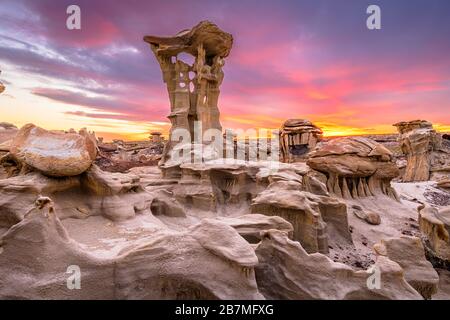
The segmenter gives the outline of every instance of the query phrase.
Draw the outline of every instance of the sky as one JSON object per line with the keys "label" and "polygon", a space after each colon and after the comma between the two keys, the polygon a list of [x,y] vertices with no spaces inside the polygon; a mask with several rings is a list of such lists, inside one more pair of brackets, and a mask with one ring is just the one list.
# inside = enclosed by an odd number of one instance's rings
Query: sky
{"label": "sky", "polygon": [[[322,128],[326,135],[374,134],[395,132],[394,123],[407,120],[423,119],[431,121],[439,131],[450,131],[450,0],[302,0],[285,1],[259,0],[185,0],[181,1],[131,0],[123,1],[95,0],[0,0],[0,80],[7,88],[0,96],[0,121],[12,122],[19,127],[30,122],[48,129],[88,128],[108,140],[115,138],[131,140],[147,138],[150,131],[160,131],[167,135],[170,126],[167,117],[170,111],[168,96],[159,66],[148,45],[142,40],[144,35],[173,35],[204,20],[209,20],[234,36],[233,48],[224,67],[225,76],[219,100],[222,127],[232,129],[279,128],[286,119],[294,118],[309,119]],[[68,30],[66,9],[71,3],[81,7],[81,30]],[[376,3],[381,9],[381,30],[368,30],[366,7]]]}

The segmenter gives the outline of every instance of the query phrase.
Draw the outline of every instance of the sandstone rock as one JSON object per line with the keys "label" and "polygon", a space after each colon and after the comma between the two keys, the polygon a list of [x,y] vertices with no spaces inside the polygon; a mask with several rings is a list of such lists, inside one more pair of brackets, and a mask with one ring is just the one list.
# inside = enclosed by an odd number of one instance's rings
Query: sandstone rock
{"label": "sandstone rock", "polygon": [[407,156],[407,164],[403,178],[403,182],[416,181],[427,181],[430,176],[430,170],[431,152],[440,148],[442,137],[433,129],[432,124],[424,120],[414,120],[416,121],[402,122],[394,124],[397,128],[400,134],[399,139],[403,153]]}
{"label": "sandstone rock", "polygon": [[[213,129],[218,136],[216,142],[221,144],[222,139],[221,126],[219,119],[218,99],[220,92],[220,86],[224,77],[222,69],[225,59],[229,54],[231,50],[233,39],[231,35],[221,30],[214,24],[208,21],[203,21],[189,30],[185,30],[172,37],[145,36],[143,40],[149,44],[160,66],[163,74],[163,79],[167,86],[171,108],[169,118],[172,123],[169,140],[165,147],[160,164],[164,170],[166,163],[178,154],[177,146],[184,148],[194,142],[194,129],[195,125],[199,135],[203,139],[203,133]],[[192,66],[183,61],[177,56],[181,53],[188,53],[195,57],[195,62]],[[189,135],[188,140],[178,141],[180,135],[184,136]],[[195,141],[197,143],[209,145],[209,141]]]}
{"label": "sandstone rock", "polygon": [[59,213],[61,219],[74,217],[84,219],[90,216],[103,216],[115,221],[125,220],[133,217],[137,214],[151,214],[151,206],[155,196],[146,192],[140,184],[138,176],[130,174],[109,173],[101,171],[98,167],[92,166],[86,173],[80,176],[57,178],[47,177],[38,172],[33,172],[12,177],[8,179],[0,180],[0,226],[9,227],[23,220],[24,208],[28,208],[33,205],[35,198],[40,195],[52,197],[55,207]]}
{"label": "sandstone rock", "polygon": [[445,267],[450,265],[450,207],[446,207],[439,210],[435,208],[427,206],[419,209],[419,222],[420,230],[425,237],[426,248],[434,260],[436,264],[441,264]]}
{"label": "sandstone rock", "polygon": [[327,253],[330,242],[328,232],[333,232],[333,240],[340,240],[347,244],[352,242],[348,227],[347,214],[347,209],[345,204],[336,199],[315,195],[302,191],[298,183],[291,181],[278,181],[271,184],[253,200],[251,209],[253,213],[258,213],[271,216],[279,216],[291,223],[294,229],[293,234],[293,239],[299,241],[308,252],[318,252]]}
{"label": "sandstone rock", "polygon": [[21,162],[37,170],[41,171],[45,175],[57,177],[76,176],[86,171],[92,164],[95,159],[97,150],[93,138],[85,131],[81,131],[80,134],[67,134],[56,132],[52,132],[42,129],[31,124],[28,124],[21,128],[12,142],[10,149],[10,153]]}
{"label": "sandstone rock", "polygon": [[450,179],[444,179],[446,180],[442,180],[437,183],[437,185],[438,187],[446,189],[450,189]]}
{"label": "sandstone rock", "polygon": [[309,121],[302,119],[288,119],[283,125],[281,129],[280,141],[282,162],[295,162],[304,159],[309,152],[314,149],[318,141],[320,141],[322,134],[322,130]]}
{"label": "sandstone rock", "polygon": [[292,224],[288,222],[282,218],[277,216],[269,216],[258,214],[247,214],[237,217],[219,217],[217,218],[219,221],[227,224],[234,228],[244,239],[251,243],[258,243],[262,239],[262,235],[266,232],[270,230],[278,230],[284,232],[292,239],[293,228]]}
{"label": "sandstone rock", "polygon": [[438,273],[434,270],[432,265],[425,257],[425,253],[424,248],[420,239],[415,237],[405,237],[384,239],[378,244],[374,246],[375,251],[380,255],[386,256],[391,260],[396,262],[403,268],[406,281],[426,299],[430,299],[437,292],[439,281]]}
{"label": "sandstone rock", "polygon": [[244,240],[231,226],[219,221],[211,219],[204,219],[201,223],[190,228],[189,233],[195,239],[206,249],[217,255],[235,263],[244,268],[250,268],[257,265],[258,261],[254,251],[247,241]]}
{"label": "sandstone rock", "polygon": [[371,211],[365,211],[364,209],[357,205],[353,205],[351,209],[354,214],[359,218],[363,220],[372,225],[377,225],[381,224],[381,218],[379,214],[375,212]]}
{"label": "sandstone rock", "polygon": [[317,147],[310,155],[307,164],[312,168],[327,175],[327,188],[330,193],[346,199],[356,199],[361,197],[374,196],[384,194],[392,198],[397,199],[396,191],[390,186],[390,181],[399,174],[398,169],[392,159],[392,153],[382,145],[367,138],[355,137],[349,138],[340,138],[334,139],[327,143]]}
{"label": "sandstone rock", "polygon": [[[257,259],[252,249],[231,227],[214,225],[214,232],[225,232],[221,234],[214,233],[213,242],[208,242],[210,234],[195,233],[195,238],[187,232],[178,232],[161,229],[148,237],[132,241],[118,253],[103,257],[96,255],[72,239],[54,211],[51,201],[42,197],[20,223],[16,224],[0,237],[0,272],[9,276],[3,277],[0,287],[0,299],[263,299],[257,288],[253,267]],[[81,290],[71,290],[67,287],[68,279],[72,271],[71,267],[77,267],[81,274]]]}
{"label": "sandstone rock", "polygon": [[4,122],[0,122],[0,156],[2,152],[9,152],[12,140],[16,135],[18,131],[18,128],[14,125],[10,123]]}
{"label": "sandstone rock", "polygon": [[402,268],[396,263],[381,255],[377,260],[374,267],[380,275],[380,287],[371,289],[368,288],[369,277],[374,276],[374,272],[369,270],[357,271],[346,265],[334,262],[323,254],[318,253],[308,254],[299,243],[289,240],[283,232],[273,230],[268,232],[256,249],[259,263],[255,270],[258,287],[263,295],[268,299],[289,299],[293,300],[316,299],[421,299],[422,297],[404,280]]}

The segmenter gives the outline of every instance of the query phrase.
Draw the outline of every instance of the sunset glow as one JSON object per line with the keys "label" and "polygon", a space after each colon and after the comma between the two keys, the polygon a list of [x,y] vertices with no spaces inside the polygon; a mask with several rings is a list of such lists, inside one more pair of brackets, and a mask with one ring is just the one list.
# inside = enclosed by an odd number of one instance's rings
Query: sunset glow
{"label": "sunset glow", "polygon": [[435,124],[437,130],[450,132],[450,21],[448,17],[450,2],[444,0],[426,1],[372,1],[383,8],[383,29],[375,31],[368,30],[365,24],[367,1],[306,0],[286,1],[280,7],[278,1],[218,1],[99,1],[77,0],[82,12],[82,30],[69,30],[65,27],[67,6],[74,1],[49,1],[3,0],[0,7],[0,79],[7,89],[0,97],[0,119],[20,126],[30,122],[49,129],[88,128],[106,139],[147,139],[150,131],[162,131],[166,136],[170,128],[168,95],[157,63],[147,44],[141,40],[145,34],[174,34],[203,20],[210,20],[234,35],[234,46],[224,68],[225,76],[219,102],[222,126],[231,129],[278,128],[288,118],[307,118],[322,128],[326,136],[392,133],[397,129],[391,125],[400,121],[425,119]]}

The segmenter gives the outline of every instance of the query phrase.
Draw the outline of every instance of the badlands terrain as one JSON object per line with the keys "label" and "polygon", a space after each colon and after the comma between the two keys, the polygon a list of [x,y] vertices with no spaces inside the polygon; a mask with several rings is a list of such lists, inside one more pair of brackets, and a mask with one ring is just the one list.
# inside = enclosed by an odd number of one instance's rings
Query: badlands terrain
{"label": "badlands terrain", "polygon": [[[396,123],[398,134],[390,135],[324,138],[321,129],[306,119],[288,119],[280,125],[278,139],[271,138],[270,148],[264,150],[261,143],[238,139],[228,132],[224,136],[225,149],[217,148],[222,134],[218,104],[219,89],[224,77],[222,66],[232,47],[233,37],[210,22],[205,21],[172,37],[148,36],[144,38],[160,67],[169,96],[172,128],[167,141],[155,132],[149,141],[105,141],[88,130],[49,131],[32,124],[17,127],[8,123],[0,123],[0,299],[450,299],[450,135],[436,132],[430,122],[419,120]],[[197,121],[204,132],[219,132],[214,141],[182,141],[175,138],[178,132],[195,132]],[[195,63],[190,65],[177,58],[180,52],[195,56]],[[73,281],[71,270],[78,270],[78,280]],[[180,150],[188,153],[179,158]]]}
{"label": "badlands terrain", "polygon": [[[30,124],[19,129],[3,122],[0,127],[0,150],[2,168],[0,172],[0,297],[6,299],[342,299],[450,299],[450,228],[449,153],[448,142],[428,126],[420,145],[415,145],[411,134],[397,137],[398,142],[389,136],[336,138],[320,140],[312,151],[296,162],[281,163],[275,171],[267,161],[211,160],[204,163],[179,165],[179,176],[164,174],[159,166],[136,162],[136,153],[148,154],[157,160],[161,142],[99,142],[92,133],[83,130],[78,133],[47,131]],[[422,146],[428,142],[425,163],[430,163],[427,180],[415,181],[411,176],[421,174],[422,166],[410,167],[412,155],[400,153],[404,145]],[[82,279],[82,290],[68,290],[66,284],[68,266],[80,266]],[[370,289],[367,283],[375,267],[380,271],[380,288]],[[436,136],[441,146],[430,146]]]}

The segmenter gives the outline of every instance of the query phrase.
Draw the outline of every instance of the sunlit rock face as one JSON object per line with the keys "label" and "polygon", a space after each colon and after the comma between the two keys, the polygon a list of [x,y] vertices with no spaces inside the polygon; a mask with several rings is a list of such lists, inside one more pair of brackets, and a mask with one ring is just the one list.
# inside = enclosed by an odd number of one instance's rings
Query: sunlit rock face
{"label": "sunlit rock face", "polygon": [[281,158],[283,162],[297,162],[306,159],[308,153],[314,149],[317,143],[322,138],[322,130],[308,120],[302,119],[288,119],[283,125],[281,129],[280,140]]}
{"label": "sunlit rock face", "polygon": [[46,175],[57,177],[76,176],[88,170],[97,156],[97,147],[95,137],[83,129],[78,133],[51,132],[31,124],[28,124],[21,128],[10,144],[10,151],[9,158],[11,162],[17,162],[17,166],[23,169],[27,167],[35,169]]}
{"label": "sunlit rock face", "polygon": [[[234,38],[229,34],[221,30],[214,24],[204,20],[191,29],[182,31],[172,37],[145,36],[144,40],[149,44],[161,68],[163,79],[167,86],[171,108],[170,118],[172,125],[169,140],[164,151],[160,164],[162,168],[173,166],[170,162],[173,150],[179,144],[191,144],[194,140],[194,127],[197,126],[197,132],[202,140],[203,133],[210,129],[216,129],[220,134],[217,139],[221,138],[221,125],[219,119],[218,99],[220,92],[220,86],[224,77],[222,69],[224,65],[224,59],[229,55]],[[180,135],[180,130],[190,133],[190,137],[181,141],[171,138]],[[193,56],[194,60],[193,64],[183,61],[182,54],[188,54]],[[200,144],[204,141],[195,141]]]}
{"label": "sunlit rock face", "polygon": [[392,158],[392,153],[382,145],[368,138],[354,137],[333,139],[326,144],[318,146],[310,155],[307,164],[312,168],[327,175],[327,188],[329,192],[339,197],[347,199],[353,199],[384,194],[392,198],[398,198],[390,184],[391,180],[399,175],[399,171]]}
{"label": "sunlit rock face", "polygon": [[426,181],[430,179],[431,163],[431,153],[436,150],[440,149],[442,141],[441,136],[433,128],[431,123],[424,120],[414,120],[416,121],[402,122],[394,124],[397,128],[399,132],[399,141],[403,152],[407,158],[407,164],[403,178],[403,182],[422,181]]}

